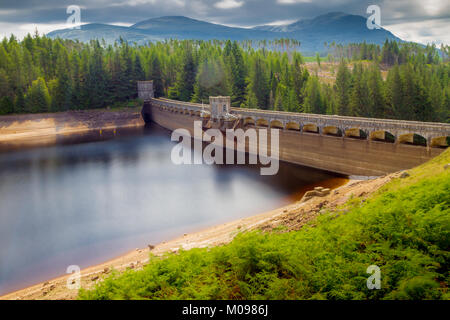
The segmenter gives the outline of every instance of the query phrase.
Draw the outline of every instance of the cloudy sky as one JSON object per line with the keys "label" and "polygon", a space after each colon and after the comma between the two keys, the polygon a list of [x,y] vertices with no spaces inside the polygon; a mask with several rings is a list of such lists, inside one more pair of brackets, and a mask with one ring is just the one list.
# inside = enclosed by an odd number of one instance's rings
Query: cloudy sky
{"label": "cloudy sky", "polygon": [[381,9],[381,25],[403,39],[424,43],[441,43],[450,44],[450,0],[289,0],[67,0],[0,0],[0,37],[7,36],[13,33],[20,38],[28,32],[33,33],[36,28],[42,33],[64,28],[68,16],[66,10],[69,5],[77,5],[81,7],[81,17],[82,23],[107,23],[121,25],[130,25],[148,18],[171,15],[182,15],[202,20],[234,26],[242,26],[246,27],[264,24],[279,24],[291,22],[304,18],[309,18],[332,11],[336,11],[367,16],[366,11],[368,6],[372,4],[378,5]]}

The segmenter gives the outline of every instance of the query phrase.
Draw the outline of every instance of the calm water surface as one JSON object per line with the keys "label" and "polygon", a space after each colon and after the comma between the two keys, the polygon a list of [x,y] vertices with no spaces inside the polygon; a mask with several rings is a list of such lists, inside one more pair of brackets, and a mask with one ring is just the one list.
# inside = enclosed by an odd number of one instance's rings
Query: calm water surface
{"label": "calm water surface", "polygon": [[178,166],[171,164],[170,155],[174,143],[170,141],[170,132],[159,128],[143,128],[119,131],[115,137],[96,134],[87,134],[59,140],[56,145],[32,149],[7,151],[12,146],[1,146],[0,159],[0,294],[24,287],[65,273],[68,265],[78,265],[82,268],[108,260],[135,248],[157,243],[192,231],[264,212],[288,204],[305,185],[323,184],[336,176],[320,171],[281,163],[279,174],[271,177],[260,176],[258,166]]}

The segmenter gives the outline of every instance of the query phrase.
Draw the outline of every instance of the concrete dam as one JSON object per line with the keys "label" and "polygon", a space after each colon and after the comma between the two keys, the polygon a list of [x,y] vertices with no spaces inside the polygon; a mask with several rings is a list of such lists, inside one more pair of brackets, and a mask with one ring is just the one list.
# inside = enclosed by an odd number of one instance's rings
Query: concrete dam
{"label": "concrete dam", "polygon": [[[138,85],[139,98],[145,102],[141,113],[145,122],[153,122],[171,131],[182,128],[187,130],[193,135],[194,121],[201,121],[204,131],[215,127],[224,131],[228,129],[276,129],[279,133],[279,160],[351,176],[379,176],[414,167],[423,163],[438,155],[447,148],[450,138],[450,124],[395,120],[336,116],[236,108],[230,107],[230,97],[211,97],[209,105],[177,101],[160,98],[154,98],[152,81],[140,81]],[[246,139],[246,152],[253,150]],[[271,130],[267,130],[269,138]]]}

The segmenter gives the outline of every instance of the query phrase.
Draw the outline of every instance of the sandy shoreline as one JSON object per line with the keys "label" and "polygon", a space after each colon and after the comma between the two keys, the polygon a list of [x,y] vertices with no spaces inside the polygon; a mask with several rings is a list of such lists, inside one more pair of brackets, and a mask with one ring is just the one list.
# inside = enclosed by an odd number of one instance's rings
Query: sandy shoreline
{"label": "sandy shoreline", "polygon": [[[330,193],[330,195],[323,197],[315,197],[307,201],[299,201],[275,210],[204,229],[194,233],[184,235],[172,240],[150,247],[133,250],[119,257],[100,264],[83,269],[81,273],[81,288],[91,288],[99,281],[110,273],[112,269],[123,271],[129,268],[134,269],[141,269],[148,261],[150,252],[158,257],[168,253],[176,253],[179,249],[188,250],[194,248],[201,248],[217,246],[228,243],[240,232],[258,229],[265,231],[269,231],[279,226],[284,226],[289,231],[297,230],[320,214],[323,209],[333,209],[343,204],[351,197],[365,198],[399,174],[395,174],[371,180],[350,180]],[[1,296],[0,300],[31,300],[38,299],[61,300],[76,299],[78,291],[67,289],[67,281],[70,275],[66,275],[44,282]]]}

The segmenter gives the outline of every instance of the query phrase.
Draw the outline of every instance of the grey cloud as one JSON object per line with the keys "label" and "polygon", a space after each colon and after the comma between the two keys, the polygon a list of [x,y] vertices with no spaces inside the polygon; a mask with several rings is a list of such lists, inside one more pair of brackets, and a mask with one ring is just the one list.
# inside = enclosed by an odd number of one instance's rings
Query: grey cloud
{"label": "grey cloud", "polygon": [[422,22],[426,20],[446,19],[450,19],[450,2],[447,0],[429,0],[425,1],[421,0],[384,0],[380,3],[383,19],[390,24],[394,24],[408,22]]}
{"label": "grey cloud", "polygon": [[222,0],[88,0],[19,0],[11,1],[0,0],[0,23],[14,23],[18,24],[41,23],[63,23],[67,18],[66,9],[68,5],[75,4],[82,7],[82,22],[110,23],[119,22],[132,24],[149,18],[168,15],[182,15],[194,18],[225,24],[245,26],[251,26],[283,20],[294,20],[314,17],[318,15],[333,11],[337,11],[365,16],[367,7],[372,4],[380,5],[382,16],[382,24],[391,25],[413,22],[422,22],[428,20],[450,20],[450,2],[446,0],[315,0],[308,1],[302,0],[283,1],[288,3],[282,4],[283,0],[238,0],[244,3],[239,7],[227,9],[221,9],[214,5]]}
{"label": "grey cloud", "polygon": [[[82,12],[85,20],[91,22],[100,22],[105,23],[119,21],[133,23],[143,19],[164,15],[184,15],[201,19],[214,20],[218,22],[243,25],[252,25],[271,22],[278,20],[287,20],[313,17],[331,11],[339,11],[361,15],[365,15],[366,8],[371,4],[378,4],[383,7],[389,8],[382,14],[388,19],[392,19],[400,10],[416,17],[420,12],[420,1],[391,0],[387,1],[359,0],[317,0],[309,2],[301,2],[289,4],[282,4],[276,0],[241,0],[242,6],[225,10],[217,8],[215,4],[221,0],[138,0],[123,1],[91,0],[18,0],[14,1],[1,1],[0,8],[0,22],[33,22],[37,23],[62,22],[66,18],[65,9],[68,5],[75,4],[85,8]],[[2,10],[15,9],[14,14],[2,13]],[[184,2],[186,6],[176,6],[177,2]],[[402,5],[398,5],[399,1]]]}

